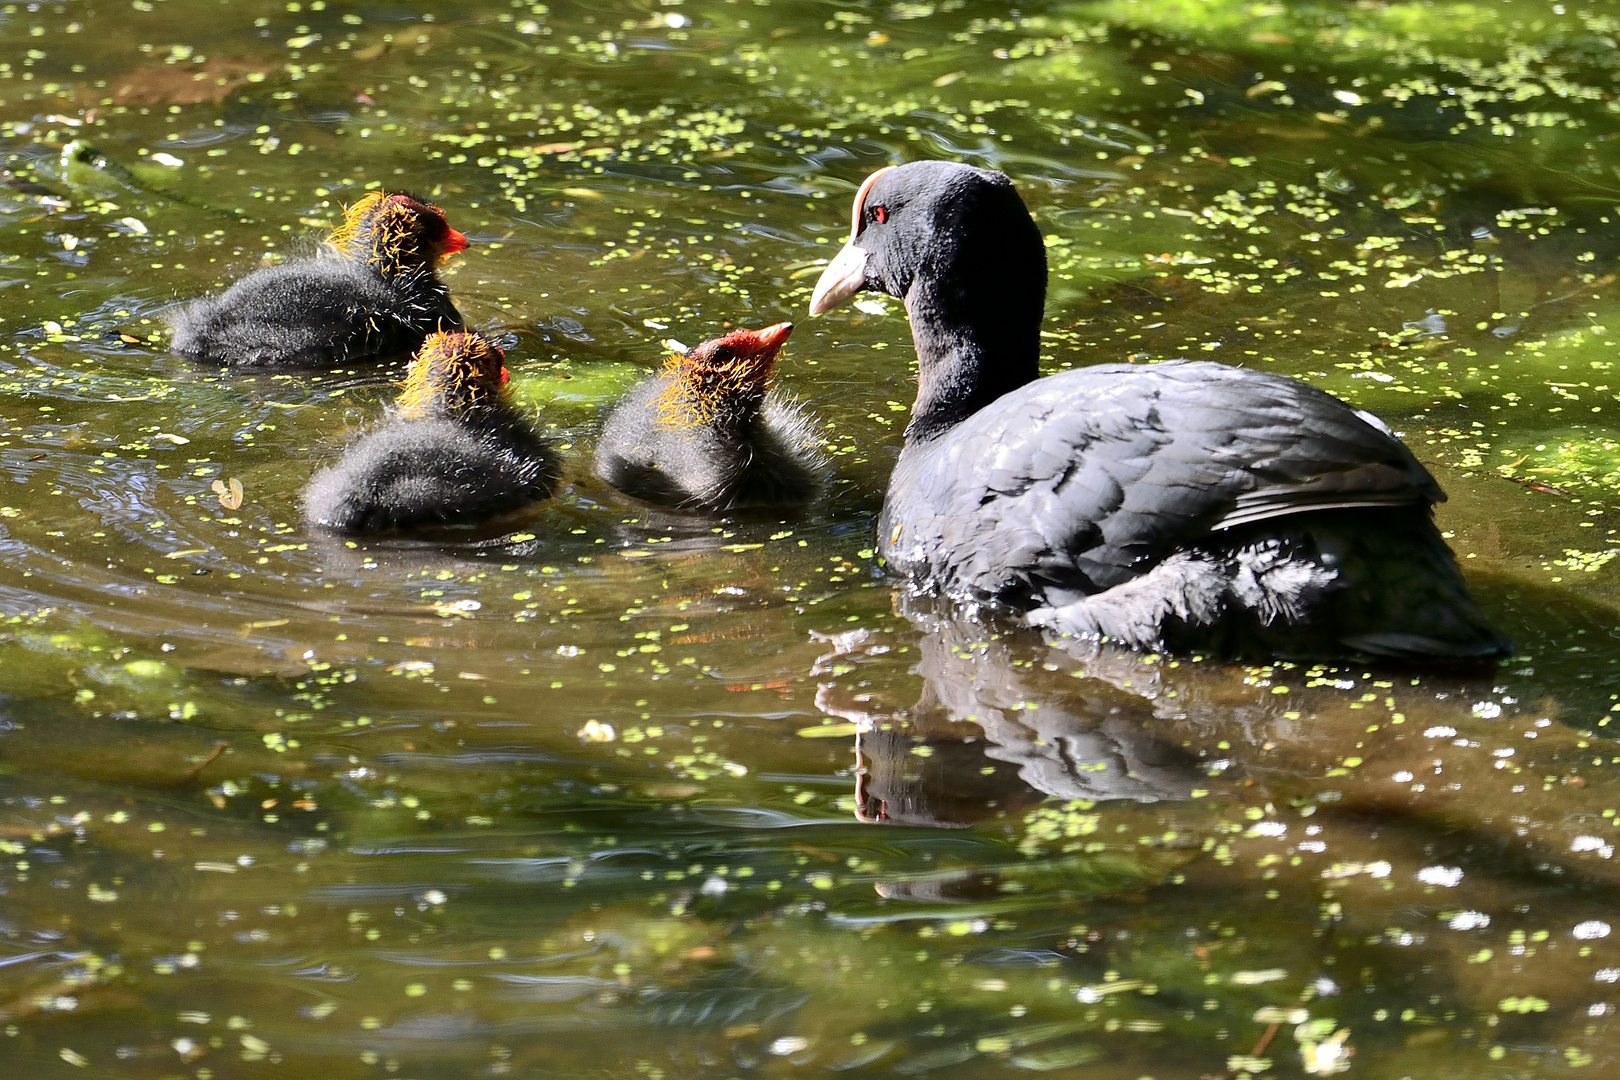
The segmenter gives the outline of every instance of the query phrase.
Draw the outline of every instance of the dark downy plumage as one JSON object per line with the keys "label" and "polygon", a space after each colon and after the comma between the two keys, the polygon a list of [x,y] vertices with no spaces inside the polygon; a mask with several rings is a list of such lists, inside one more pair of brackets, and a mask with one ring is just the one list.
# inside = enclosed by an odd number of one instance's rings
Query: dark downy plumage
{"label": "dark downy plumage", "polygon": [[634,386],[609,415],[596,450],[595,474],[629,496],[657,505],[694,510],[722,511],[803,504],[824,488],[830,467],[819,449],[812,416],[768,388],[777,354],[793,328],[784,322],[759,331],[740,330],[699,344],[687,353],[671,356],[663,371]]}
{"label": "dark downy plumage", "polygon": [[1212,363],[1106,364],[1038,378],[1038,338],[1046,280],[1045,247],[1023,203],[1005,175],[944,162],[918,162],[869,176],[856,197],[851,240],[826,270],[812,297],[812,314],[829,310],[865,288],[905,300],[920,364],[918,396],[879,524],[878,546],[889,567],[926,591],[1022,613],[1029,623],[1071,635],[1108,638],[1141,649],[1216,650],[1228,655],[1317,656],[1355,654],[1411,660],[1489,660],[1512,651],[1477,609],[1432,518],[1432,505],[1445,497],[1432,477],[1379,420],[1293,379]]}
{"label": "dark downy plumage", "polygon": [[197,300],[169,314],[172,352],[195,361],[238,367],[323,367],[412,352],[434,331],[460,329],[463,323],[435,269],[441,261],[468,246],[465,235],[449,227],[443,212],[406,194],[373,192],[348,209],[345,222],[327,239],[319,255],[257,270],[218,294]]}
{"label": "dark downy plumage", "polygon": [[472,523],[549,497],[560,475],[560,463],[553,449],[508,402],[502,351],[474,332],[449,332],[432,335],[413,360],[405,389],[390,419],[349,446],[339,463],[315,475],[305,491],[306,514],[312,525],[335,533],[368,534],[425,525]]}

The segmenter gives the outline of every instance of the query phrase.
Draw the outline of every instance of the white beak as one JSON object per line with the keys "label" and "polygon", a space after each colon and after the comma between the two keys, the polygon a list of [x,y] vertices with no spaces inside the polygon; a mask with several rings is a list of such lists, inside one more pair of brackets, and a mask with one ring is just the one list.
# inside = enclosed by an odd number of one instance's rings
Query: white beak
{"label": "white beak", "polygon": [[832,260],[821,275],[813,291],[809,307],[809,314],[816,317],[841,305],[867,287],[865,273],[867,252],[851,243],[847,243]]}

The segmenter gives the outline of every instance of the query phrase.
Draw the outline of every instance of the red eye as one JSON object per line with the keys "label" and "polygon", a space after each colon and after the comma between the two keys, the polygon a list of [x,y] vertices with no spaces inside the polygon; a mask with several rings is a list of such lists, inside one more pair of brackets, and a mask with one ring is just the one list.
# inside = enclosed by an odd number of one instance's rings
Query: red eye
{"label": "red eye", "polygon": [[886,207],[879,205],[873,208],[871,212],[873,221],[879,224],[883,224],[887,221],[888,213]]}

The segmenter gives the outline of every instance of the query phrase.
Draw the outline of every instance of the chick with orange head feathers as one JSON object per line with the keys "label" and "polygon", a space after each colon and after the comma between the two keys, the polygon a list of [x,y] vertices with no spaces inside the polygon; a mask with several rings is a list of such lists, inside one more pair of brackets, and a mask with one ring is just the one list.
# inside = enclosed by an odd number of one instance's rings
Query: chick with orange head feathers
{"label": "chick with orange head feathers", "polygon": [[324,367],[412,352],[433,331],[461,329],[463,322],[436,270],[439,264],[468,245],[466,236],[450,227],[442,210],[404,193],[372,192],[355,203],[315,257],[293,260],[252,272],[221,293],[191,302],[169,314],[172,352],[193,360],[227,366],[298,368]]}
{"label": "chick with orange head feathers", "polygon": [[812,416],[770,388],[776,359],[793,328],[789,322],[758,330],[740,330],[704,342],[685,353],[670,356],[662,371],[632,388],[609,416],[596,449],[595,475],[624,493],[642,501],[679,509],[717,511],[799,505],[813,500],[826,485],[830,466],[820,451]]}
{"label": "chick with orange head feathers", "polygon": [[321,530],[352,535],[372,534],[427,525],[468,524],[517,509],[550,496],[561,472],[556,453],[509,400],[503,351],[478,333],[438,332],[429,337],[411,363],[405,388],[388,420],[350,445],[337,464],[318,473],[305,490],[306,518]]}

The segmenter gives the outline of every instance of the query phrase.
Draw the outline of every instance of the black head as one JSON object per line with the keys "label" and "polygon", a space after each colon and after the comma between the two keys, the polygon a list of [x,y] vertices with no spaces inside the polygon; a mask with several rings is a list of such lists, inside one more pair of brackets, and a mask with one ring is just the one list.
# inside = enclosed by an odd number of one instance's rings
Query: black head
{"label": "black head", "polygon": [[1043,240],[1021,199],[1006,175],[955,163],[926,161],[885,168],[867,178],[854,197],[851,238],[824,271],[813,292],[809,309],[814,316],[833,309],[863,290],[877,290],[905,300],[920,367],[918,396],[907,438],[925,438],[946,430],[998,397],[1039,377],[1039,328],[1043,314],[1047,270]]}
{"label": "black head", "polygon": [[858,191],[853,204],[851,238],[820,279],[812,297],[811,314],[822,314],[866,289],[907,299],[919,282],[931,286],[982,289],[999,282],[998,292],[1018,291],[1038,323],[1044,298],[1046,270],[1044,245],[1023,201],[1006,175],[951,162],[923,161],[885,168],[869,176]]}

